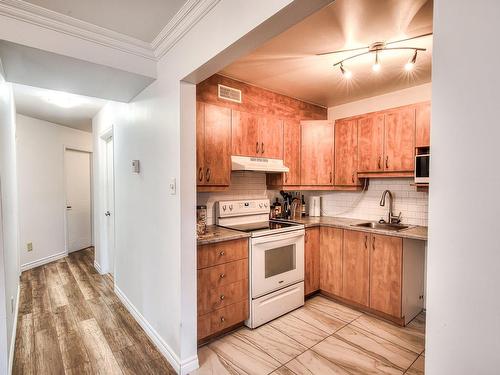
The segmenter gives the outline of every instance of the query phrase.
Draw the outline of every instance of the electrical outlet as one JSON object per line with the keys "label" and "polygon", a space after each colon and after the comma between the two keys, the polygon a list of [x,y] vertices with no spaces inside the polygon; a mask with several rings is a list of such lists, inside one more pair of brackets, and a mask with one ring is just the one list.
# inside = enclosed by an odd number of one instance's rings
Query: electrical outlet
{"label": "electrical outlet", "polygon": [[33,244],[34,243],[30,242],[28,243],[27,244],[27,251],[29,252],[33,251]]}
{"label": "electrical outlet", "polygon": [[171,178],[169,185],[169,189],[170,195],[175,195],[176,193],[176,180],[175,178]]}

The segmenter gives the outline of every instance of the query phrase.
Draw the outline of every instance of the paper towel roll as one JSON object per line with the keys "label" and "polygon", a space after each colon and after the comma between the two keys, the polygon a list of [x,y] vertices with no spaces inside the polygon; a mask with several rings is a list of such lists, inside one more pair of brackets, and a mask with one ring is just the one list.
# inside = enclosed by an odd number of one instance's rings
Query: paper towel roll
{"label": "paper towel roll", "polygon": [[309,216],[313,217],[317,217],[321,216],[321,206],[320,208],[321,201],[319,196],[312,196],[311,198],[310,196],[309,207]]}

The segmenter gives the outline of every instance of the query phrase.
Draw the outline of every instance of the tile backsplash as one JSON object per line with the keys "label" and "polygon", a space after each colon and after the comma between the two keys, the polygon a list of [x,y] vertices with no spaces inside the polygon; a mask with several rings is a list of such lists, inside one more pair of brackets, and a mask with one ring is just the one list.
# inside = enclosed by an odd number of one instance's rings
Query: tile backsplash
{"label": "tile backsplash", "polygon": [[428,206],[428,192],[417,192],[415,187],[410,185],[414,179],[370,179],[368,189],[363,192],[305,192],[306,204],[310,196],[321,196],[322,216],[332,216],[371,220],[377,221],[381,218],[386,218],[388,214],[388,203],[386,199],[386,206],[380,206],[380,201],[383,191],[387,189],[391,191],[394,197],[393,206],[393,211],[395,215],[402,211],[402,223],[427,226]]}
{"label": "tile backsplash", "polygon": [[[416,192],[415,187],[410,185],[414,179],[371,179],[367,190],[363,192],[313,191],[304,192],[307,204],[310,196],[321,196],[322,215],[371,220],[376,220],[387,217],[388,207],[381,207],[379,203],[383,191],[387,189],[391,191],[394,197],[393,210],[396,215],[402,211],[402,223],[427,226],[428,204],[428,192]],[[280,196],[278,191],[267,190],[265,173],[253,172],[233,172],[231,176],[231,183],[229,191],[210,193],[197,193],[197,205],[207,205],[207,224],[215,224],[215,202],[222,200],[251,199],[268,198],[273,201]]]}

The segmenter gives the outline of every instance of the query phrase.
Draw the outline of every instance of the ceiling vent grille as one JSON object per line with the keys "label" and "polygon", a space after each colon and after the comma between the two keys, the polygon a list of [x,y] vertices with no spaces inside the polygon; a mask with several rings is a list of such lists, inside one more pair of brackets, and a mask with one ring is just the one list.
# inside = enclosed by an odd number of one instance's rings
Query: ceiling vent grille
{"label": "ceiling vent grille", "polygon": [[219,98],[239,103],[243,102],[242,101],[242,94],[241,90],[240,90],[226,86],[219,84],[218,87],[218,96]]}

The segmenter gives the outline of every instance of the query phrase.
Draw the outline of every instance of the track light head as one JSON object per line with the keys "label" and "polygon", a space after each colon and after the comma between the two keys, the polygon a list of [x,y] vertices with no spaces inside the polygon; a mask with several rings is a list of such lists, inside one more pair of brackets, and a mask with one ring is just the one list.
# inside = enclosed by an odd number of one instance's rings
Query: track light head
{"label": "track light head", "polygon": [[344,77],[344,78],[349,79],[352,77],[352,73],[351,71],[344,68],[342,62],[340,65],[340,69]]}
{"label": "track light head", "polygon": [[406,63],[404,67],[406,71],[410,71],[413,70],[414,66],[416,62],[417,56],[418,51],[416,50],[415,50],[413,55],[411,59]]}
{"label": "track light head", "polygon": [[375,61],[373,65],[372,66],[372,70],[375,72],[379,72],[381,70],[381,66],[379,62],[378,56],[378,52],[376,52],[375,55]]}

